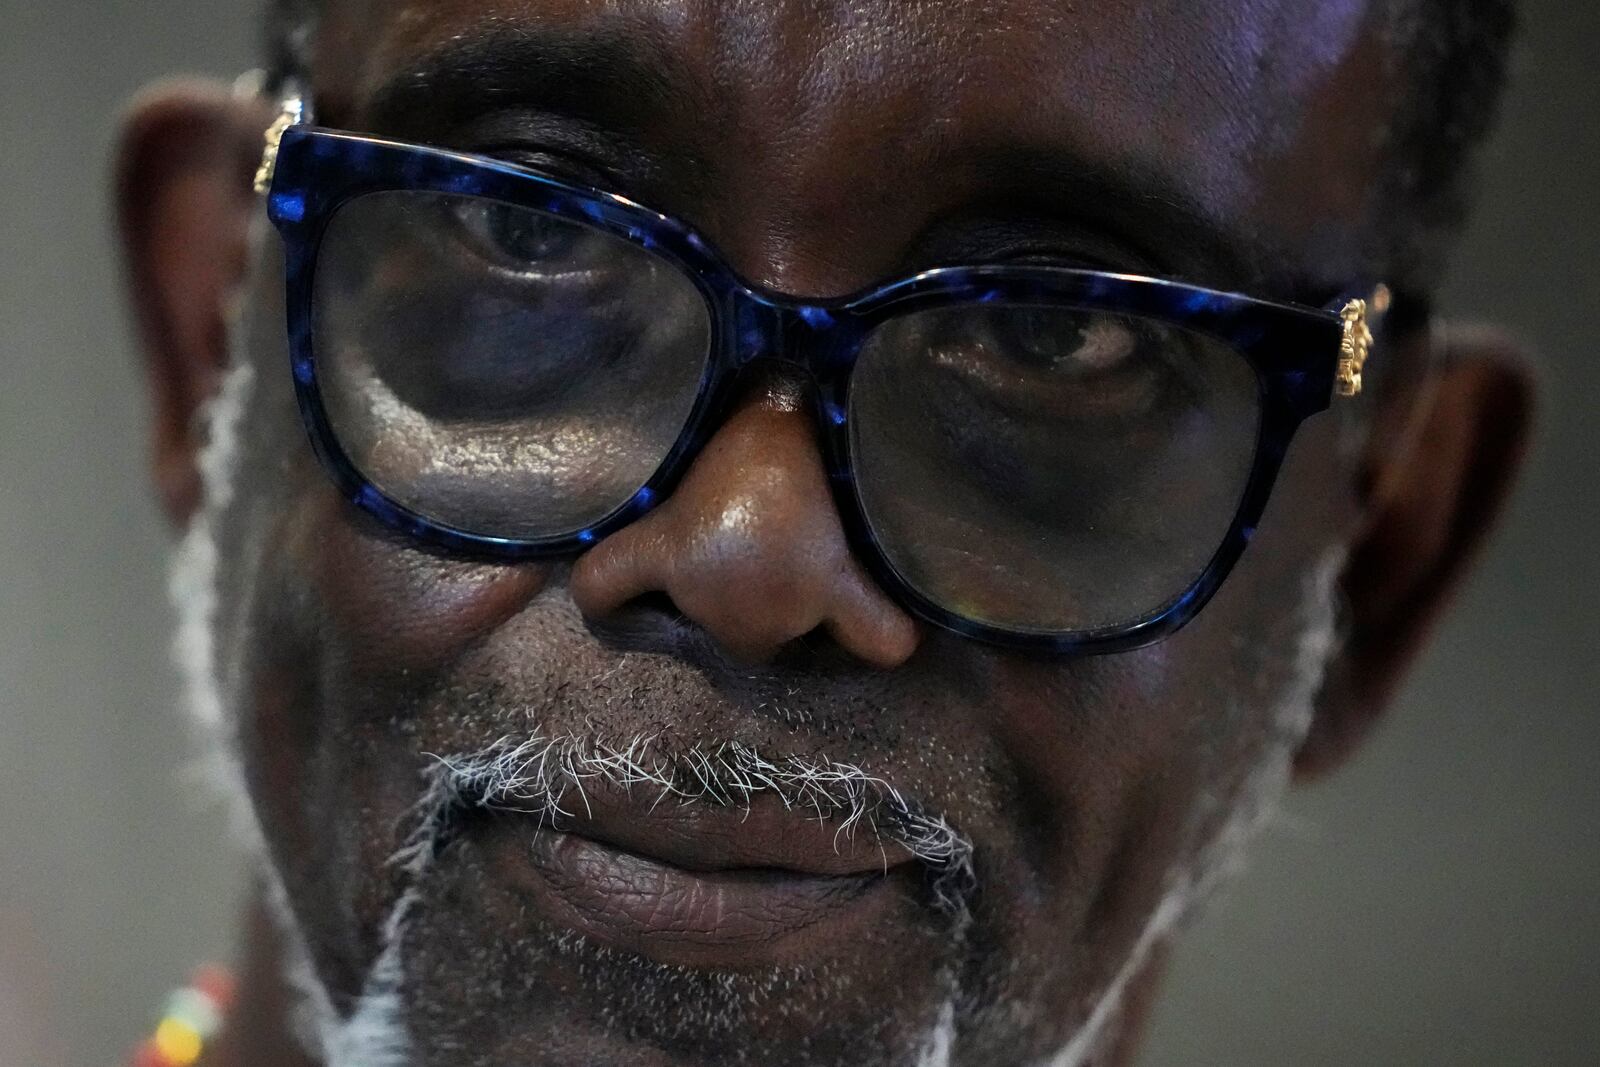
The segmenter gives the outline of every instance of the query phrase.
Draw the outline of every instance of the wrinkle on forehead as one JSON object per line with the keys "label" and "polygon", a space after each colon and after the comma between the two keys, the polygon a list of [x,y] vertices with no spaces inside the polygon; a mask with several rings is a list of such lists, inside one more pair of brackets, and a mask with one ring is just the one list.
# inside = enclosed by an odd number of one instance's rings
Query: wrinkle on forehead
{"label": "wrinkle on forehead", "polygon": [[1305,133],[1301,126],[1307,99],[1330,81],[1356,50],[1368,0],[1239,0],[1225,4],[1184,0],[1086,5],[1073,2],[1051,5],[1058,14],[1047,32],[1072,45],[1062,59],[1073,71],[1058,99],[1064,112],[1081,109],[1086,136],[1114,158],[1169,161],[1187,172],[1195,199],[1220,218],[1243,213],[1255,199],[1253,163],[1289,150]]}
{"label": "wrinkle on forehead", "polygon": [[343,6],[371,44],[363,70],[368,87],[387,68],[455,38],[500,26],[627,27],[706,62],[705,73],[716,89],[728,94],[783,90],[796,114],[825,110],[847,99],[852,88],[920,89],[947,103],[973,80],[990,89],[1010,78],[1020,91],[1041,74],[1033,59],[1061,71],[1062,103],[1077,100],[1092,106],[1117,97],[1166,109],[1240,112],[1257,92],[1296,99],[1349,54],[1368,7],[1368,0],[1238,0],[1228,3],[1187,0],[1116,0],[1091,4],[1068,0],[1003,0],[976,5],[967,0],[398,0],[345,0]]}
{"label": "wrinkle on forehead", "polygon": [[[424,55],[473,36],[527,26],[641,35],[656,53],[677,58],[696,91],[684,108],[700,131],[661,130],[664,143],[709,129],[738,173],[715,182],[724,216],[751,231],[722,238],[723,246],[748,245],[754,262],[777,261],[829,222],[836,238],[796,257],[833,257],[865,228],[887,228],[927,207],[930,196],[914,186],[947,184],[966,150],[1009,143],[1058,144],[1111,166],[1178,175],[1192,203],[1213,221],[1262,223],[1291,232],[1261,235],[1262,245],[1293,246],[1302,220],[1316,220],[1318,241],[1361,227],[1362,191],[1297,178],[1327,172],[1328,145],[1359,141],[1372,119],[1326,103],[1363,84],[1350,70],[1370,68],[1369,0],[990,0],[478,0],[342,0],[349,22],[360,14],[365,26],[335,35],[359,48],[358,60],[333,65],[350,99],[358,98]],[[1372,176],[1364,166],[1337,179],[1362,185]],[[1348,129],[1322,129],[1330,118]]]}

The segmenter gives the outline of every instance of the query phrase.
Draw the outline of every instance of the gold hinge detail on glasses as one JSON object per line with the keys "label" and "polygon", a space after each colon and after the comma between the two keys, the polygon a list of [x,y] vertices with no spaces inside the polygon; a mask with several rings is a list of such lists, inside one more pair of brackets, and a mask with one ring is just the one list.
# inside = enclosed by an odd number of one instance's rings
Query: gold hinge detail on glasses
{"label": "gold hinge detail on glasses", "polygon": [[1355,299],[1346,304],[1340,314],[1343,325],[1343,332],[1336,378],[1336,390],[1339,396],[1352,398],[1360,395],[1363,387],[1363,372],[1374,342],[1370,316],[1381,315],[1387,311],[1391,300],[1390,291],[1381,285],[1369,300]]}
{"label": "gold hinge detail on glasses", "polygon": [[255,178],[255,189],[258,195],[266,195],[270,190],[274,177],[281,141],[286,131],[301,121],[304,107],[299,98],[291,98],[285,101],[279,115],[267,129],[265,135],[265,145],[261,162]]}

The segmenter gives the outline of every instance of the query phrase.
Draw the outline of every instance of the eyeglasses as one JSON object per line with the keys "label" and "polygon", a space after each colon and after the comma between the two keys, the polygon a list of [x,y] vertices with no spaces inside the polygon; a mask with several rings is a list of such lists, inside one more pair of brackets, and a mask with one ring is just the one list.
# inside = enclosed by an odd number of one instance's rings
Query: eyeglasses
{"label": "eyeglasses", "polygon": [[[801,367],[811,379],[819,443],[845,532],[870,573],[897,600],[931,623],[1001,646],[1084,653],[1137,648],[1177,631],[1213,596],[1253,535],[1286,450],[1300,423],[1341,395],[1356,395],[1372,338],[1367,301],[1348,300],[1319,311],[1159,279],[1049,265],[983,265],[926,270],[845,299],[808,303],[745,283],[691,227],[624,198],[503,161],[317,128],[295,100],[270,131],[258,185],[286,245],[290,348],[299,406],[314,448],[332,479],[354,505],[415,540],[469,556],[521,560],[577,553],[645,514],[666,496],[727,415],[747,368],[774,360]],[[1371,314],[1385,311],[1388,293],[1379,286]]]}

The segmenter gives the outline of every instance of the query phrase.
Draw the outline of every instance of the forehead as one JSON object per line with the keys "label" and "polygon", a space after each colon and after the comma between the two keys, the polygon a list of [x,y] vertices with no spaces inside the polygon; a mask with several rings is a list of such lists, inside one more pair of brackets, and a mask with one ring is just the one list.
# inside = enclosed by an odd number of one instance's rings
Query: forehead
{"label": "forehead", "polygon": [[[337,0],[320,41],[319,83],[357,124],[394,134],[454,135],[449,126],[506,103],[537,110],[541,96],[594,126],[637,130],[652,151],[692,164],[727,229],[753,214],[792,214],[757,227],[800,230],[824,216],[838,229],[894,229],[897,215],[945,208],[932,202],[989,191],[1006,196],[1036,171],[1053,172],[1038,193],[1065,201],[1095,198],[1188,215],[1223,245],[1205,282],[1240,282],[1273,257],[1310,282],[1357,269],[1356,241],[1379,170],[1379,142],[1389,104],[1386,56],[1366,0],[984,0]],[[1248,248],[1249,266],[1219,262]]]}

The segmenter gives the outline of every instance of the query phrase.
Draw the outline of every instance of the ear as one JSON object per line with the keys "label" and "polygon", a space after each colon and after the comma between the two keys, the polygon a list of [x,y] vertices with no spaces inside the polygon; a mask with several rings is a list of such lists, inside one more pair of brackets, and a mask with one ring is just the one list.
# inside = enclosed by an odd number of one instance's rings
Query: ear
{"label": "ear", "polygon": [[1311,778],[1337,767],[1354,752],[1389,703],[1496,521],[1525,458],[1533,424],[1534,386],[1528,363],[1516,344],[1502,334],[1482,328],[1437,330],[1431,340],[1438,369],[1420,383],[1395,384],[1402,395],[1383,403],[1374,428],[1362,481],[1368,500],[1367,515],[1354,544],[1341,588],[1349,613],[1345,644],[1329,670],[1310,732],[1296,759],[1296,777]]}
{"label": "ear", "polygon": [[247,271],[249,223],[256,202],[251,185],[270,117],[263,105],[238,100],[224,87],[207,83],[175,83],[150,90],[135,103],[124,122],[116,159],[115,208],[126,261],[129,298],[141,336],[153,406],[153,462],[156,493],[174,524],[186,522],[200,500],[196,414],[218,386],[227,356],[229,306]]}

